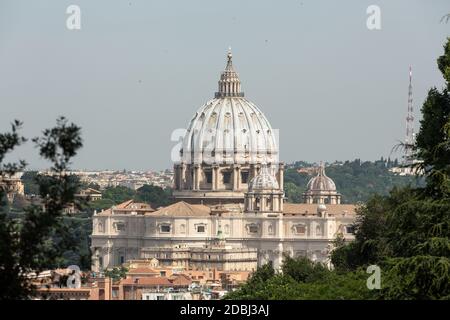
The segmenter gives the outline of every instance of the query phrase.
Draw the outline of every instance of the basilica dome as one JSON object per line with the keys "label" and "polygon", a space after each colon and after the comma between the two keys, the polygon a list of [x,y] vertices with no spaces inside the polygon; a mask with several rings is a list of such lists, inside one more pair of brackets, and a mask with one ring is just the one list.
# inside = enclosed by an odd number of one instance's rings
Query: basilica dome
{"label": "basilica dome", "polygon": [[[283,175],[284,165],[279,162],[277,136],[266,117],[256,105],[244,97],[239,77],[233,66],[232,53],[228,52],[226,66],[220,76],[218,83],[218,90],[213,98],[200,107],[194,115],[189,124],[182,142],[179,160],[174,163],[174,198],[180,201],[212,205],[216,205],[232,203],[243,204],[245,194],[251,187],[249,182],[253,181],[256,189],[270,185],[270,189],[283,189]],[[275,167],[274,177],[262,177],[256,178],[261,171],[261,167],[266,166]]]}
{"label": "basilica dome", "polygon": [[255,177],[252,179],[249,185],[249,191],[256,191],[273,190],[277,190],[279,189],[279,185],[275,177],[268,170],[266,165],[261,166],[261,172]]}
{"label": "basilica dome", "polygon": [[326,175],[325,173],[324,166],[322,165],[321,164],[318,170],[318,174],[314,177],[310,179],[307,185],[307,190],[310,191],[336,191],[336,186],[333,180]]}
{"label": "basilica dome", "polygon": [[278,155],[278,150],[276,137],[268,120],[256,105],[244,97],[238,75],[233,68],[231,51],[227,56],[227,66],[220,76],[219,89],[214,98],[199,108],[190,122],[182,144],[181,155],[183,162],[190,163],[275,163]]}
{"label": "basilica dome", "polygon": [[341,198],[341,194],[337,192],[335,182],[325,174],[325,169],[323,164],[321,163],[318,169],[318,173],[315,177],[311,178],[307,185],[307,191],[303,193],[303,197],[306,203],[331,204],[340,204]]}

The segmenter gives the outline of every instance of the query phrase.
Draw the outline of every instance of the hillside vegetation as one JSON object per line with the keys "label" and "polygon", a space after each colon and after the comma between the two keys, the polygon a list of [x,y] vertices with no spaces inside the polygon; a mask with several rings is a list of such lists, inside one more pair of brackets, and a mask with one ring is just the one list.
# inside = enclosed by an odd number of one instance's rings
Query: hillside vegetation
{"label": "hillside vegetation", "polygon": [[[359,158],[352,161],[338,162],[327,165],[325,170],[327,175],[335,182],[337,189],[342,195],[342,203],[351,203],[366,202],[373,194],[386,195],[395,187],[403,187],[407,186],[416,187],[424,186],[424,178],[415,176],[400,176],[389,171],[389,169],[397,165],[397,161],[384,160],[382,157],[379,161],[361,161]],[[315,165],[305,162],[296,162],[293,164],[289,165],[285,173],[284,186],[286,197],[289,202],[299,203],[302,202],[302,194],[306,189],[307,183],[315,174],[300,173],[296,170],[303,168],[313,167]]]}

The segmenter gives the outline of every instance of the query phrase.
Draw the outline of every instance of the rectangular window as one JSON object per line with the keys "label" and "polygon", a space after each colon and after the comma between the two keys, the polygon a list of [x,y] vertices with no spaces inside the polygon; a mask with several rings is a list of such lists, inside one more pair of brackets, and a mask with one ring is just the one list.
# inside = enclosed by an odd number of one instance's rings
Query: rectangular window
{"label": "rectangular window", "polygon": [[160,232],[163,233],[170,233],[171,229],[171,226],[169,225],[161,225],[160,228]]}
{"label": "rectangular window", "polygon": [[349,234],[354,234],[355,230],[354,226],[350,226],[352,225],[344,227],[346,228],[346,233]]}
{"label": "rectangular window", "polygon": [[114,224],[116,231],[124,231],[125,229],[125,223],[121,222],[118,222],[114,223]]}
{"label": "rectangular window", "polygon": [[212,172],[210,171],[205,171],[206,183],[212,183]]}
{"label": "rectangular window", "polygon": [[249,172],[247,171],[241,171],[241,182],[244,183],[248,183]]}
{"label": "rectangular window", "polygon": [[258,233],[258,226],[256,225],[250,225],[249,228],[249,233]]}
{"label": "rectangular window", "polygon": [[306,230],[305,226],[303,225],[296,225],[295,228],[296,233],[299,234],[305,234]]}
{"label": "rectangular window", "polygon": [[224,172],[223,173],[223,183],[226,184],[230,183],[231,179],[231,172],[226,171]]}
{"label": "rectangular window", "polygon": [[197,228],[197,232],[200,233],[204,233],[205,231],[205,226],[203,225],[198,225]]}

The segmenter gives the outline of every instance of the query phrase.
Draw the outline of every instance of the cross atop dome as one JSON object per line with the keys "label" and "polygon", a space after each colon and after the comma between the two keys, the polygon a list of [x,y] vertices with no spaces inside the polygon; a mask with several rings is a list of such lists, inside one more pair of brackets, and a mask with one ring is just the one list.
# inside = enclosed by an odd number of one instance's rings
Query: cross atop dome
{"label": "cross atop dome", "polygon": [[222,73],[219,80],[218,85],[218,92],[215,93],[215,98],[232,97],[243,97],[244,93],[241,90],[241,85],[238,74],[235,71],[232,64],[232,57],[231,48],[229,48],[227,55],[227,64],[225,69]]}
{"label": "cross atop dome", "polygon": [[225,70],[228,71],[234,72],[232,64],[232,56],[231,47],[229,47],[227,55],[227,64]]}

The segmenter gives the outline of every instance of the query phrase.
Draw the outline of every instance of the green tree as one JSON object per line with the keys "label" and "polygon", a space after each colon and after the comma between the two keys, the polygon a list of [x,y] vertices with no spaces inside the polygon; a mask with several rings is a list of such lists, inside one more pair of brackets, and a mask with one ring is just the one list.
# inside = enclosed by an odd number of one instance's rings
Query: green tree
{"label": "green tree", "polygon": [[265,265],[260,268],[252,275],[247,283],[243,285],[235,291],[229,293],[224,299],[239,300],[246,300],[250,299],[265,300],[320,300],[376,299],[378,297],[376,292],[368,290],[366,286],[367,274],[361,269],[351,272],[339,273],[334,270],[329,270],[322,264],[313,262],[308,259],[303,257],[297,258],[291,258],[286,256],[282,265],[282,273],[276,273],[270,265]]}
{"label": "green tree", "polygon": [[[14,218],[5,210],[0,210],[0,299],[20,299],[27,298],[33,295],[35,289],[27,276],[31,272],[39,272],[56,263],[66,249],[74,246],[70,241],[70,230],[61,223],[62,212],[65,206],[74,201],[74,194],[78,186],[78,180],[66,173],[71,160],[83,144],[80,135],[80,128],[73,124],[68,124],[66,119],[61,117],[54,128],[44,130],[42,137],[32,139],[39,150],[40,155],[52,163],[51,171],[53,175],[43,176],[36,176],[36,182],[39,187],[39,194],[42,199],[43,206],[31,205],[25,209],[24,218],[20,221]],[[10,174],[24,169],[26,164],[23,160],[18,163],[3,163],[5,155],[27,140],[18,133],[22,123],[16,120],[12,125],[11,132],[0,134],[0,174],[6,173]],[[0,190],[1,194],[5,190]]]}
{"label": "green tree", "polygon": [[112,279],[114,281],[112,282],[117,282],[126,277],[128,270],[126,267],[122,266],[120,268],[118,267],[114,267],[113,269],[109,270],[105,270],[104,275],[105,273],[105,277],[108,277]]}
{"label": "green tree", "polygon": [[282,269],[283,274],[289,276],[298,282],[307,283],[316,281],[322,279],[328,275],[329,271],[325,265],[319,263],[315,263],[307,258],[305,257],[300,257],[295,259],[285,254],[283,262]]}
{"label": "green tree", "polygon": [[[282,274],[275,273],[263,281],[256,281],[253,276],[249,282],[227,297],[233,299],[450,299],[450,102],[448,90],[450,81],[450,38],[444,48],[444,55],[438,58],[438,65],[446,81],[446,87],[441,92],[434,88],[430,91],[422,108],[423,118],[414,148],[415,155],[419,162],[415,166],[424,170],[426,184],[393,188],[388,195],[375,195],[357,210],[356,230],[355,241],[348,243],[338,236],[331,259],[336,269],[332,270],[322,269],[305,260],[288,258],[284,261]],[[327,170],[332,178],[334,168],[347,175],[347,183],[353,183],[355,177],[362,175],[367,186],[374,185],[375,173],[386,167],[381,161],[374,164],[356,160]],[[363,271],[369,264],[378,264],[382,269],[382,287],[380,291],[366,289],[367,274]]]}
{"label": "green tree", "polygon": [[[374,162],[368,161],[362,162],[358,159],[351,161],[346,161],[342,163],[334,163],[326,167],[326,173],[335,183],[337,188],[342,195],[342,203],[362,203],[368,201],[373,194],[387,195],[392,188],[409,186],[414,187],[419,187],[424,185],[424,180],[422,177],[410,176],[401,176],[388,171],[394,165],[389,165],[383,160],[378,160]],[[289,202],[299,203],[302,202],[302,194],[306,189],[307,183],[314,176],[297,172],[297,167],[286,169],[285,176],[285,192]]]}
{"label": "green tree", "polygon": [[286,196],[288,201],[294,203],[302,203],[303,201],[302,194],[305,190],[305,188],[300,187],[295,184],[291,182],[288,182],[284,184],[285,197]]}
{"label": "green tree", "polygon": [[24,185],[24,193],[28,195],[35,195],[39,194],[39,186],[36,181],[36,176],[37,178],[38,172],[36,171],[25,171],[22,176],[21,179]]}
{"label": "green tree", "polygon": [[117,186],[115,187],[109,187],[105,189],[102,193],[102,198],[110,200],[114,202],[114,204],[119,204],[132,199],[136,196],[136,191],[126,187],[122,186]]}
{"label": "green tree", "polygon": [[423,118],[414,148],[416,158],[420,161],[413,166],[423,169],[427,184],[423,187],[395,189],[387,196],[377,196],[366,203],[359,212],[358,220],[356,224],[356,238],[354,243],[339,246],[333,253],[332,260],[339,269],[354,269],[374,263],[383,267],[383,286],[380,297],[388,299],[450,299],[450,186],[449,182],[450,168],[450,102],[448,90],[449,85],[450,53],[450,39],[448,39],[443,56],[438,59],[438,65],[446,80],[446,87],[441,92],[434,88],[429,91],[428,96],[422,108]]}
{"label": "green tree", "polygon": [[145,185],[138,189],[134,198],[137,201],[143,202],[151,204],[153,208],[157,208],[161,206],[166,206],[172,203],[171,199],[172,195],[171,193],[171,189],[162,189],[161,187],[150,185]]}

